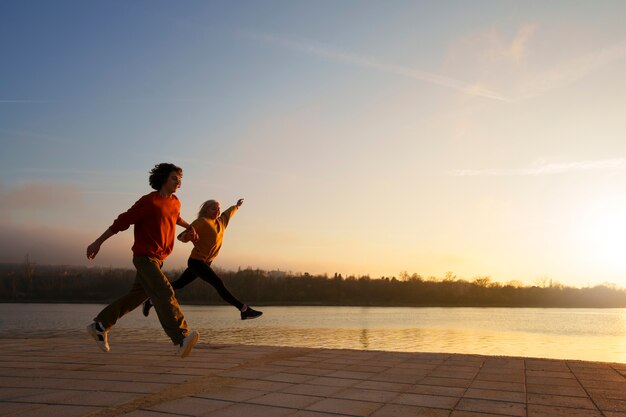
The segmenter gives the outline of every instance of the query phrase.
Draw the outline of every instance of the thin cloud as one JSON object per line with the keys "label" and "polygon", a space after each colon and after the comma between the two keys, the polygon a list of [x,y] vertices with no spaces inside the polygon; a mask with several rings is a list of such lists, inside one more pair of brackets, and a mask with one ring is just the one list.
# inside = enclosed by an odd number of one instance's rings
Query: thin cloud
{"label": "thin cloud", "polygon": [[460,57],[465,60],[479,59],[479,62],[491,65],[514,64],[521,64],[529,54],[529,44],[536,30],[536,24],[528,23],[521,26],[513,38],[509,39],[494,27],[491,27],[483,31],[468,35],[456,41],[450,48],[448,59],[457,59]]}
{"label": "thin cloud", "polygon": [[90,190],[88,191],[84,191],[85,196],[86,195],[133,195],[137,196],[137,192],[114,191],[106,191]]}
{"label": "thin cloud", "polygon": [[79,188],[71,184],[44,182],[32,182],[10,187],[8,187],[0,183],[0,209],[19,210],[28,210],[32,209],[37,210],[48,209],[52,207],[63,207],[79,201],[82,197],[82,193]]}
{"label": "thin cloud", "polygon": [[303,52],[337,62],[346,63],[364,68],[373,69],[401,76],[436,85],[464,93],[464,94],[486,98],[501,101],[509,101],[507,98],[496,92],[475,84],[469,83],[437,74],[421,71],[398,65],[382,62],[378,60],[336,50],[324,45],[317,43],[305,42],[293,40],[266,34],[251,35],[256,39],[276,45]]}
{"label": "thin cloud", "polygon": [[529,77],[524,83],[519,86],[516,101],[535,97],[549,91],[561,88],[574,83],[592,73],[615,63],[626,58],[626,39],[622,41],[569,61],[565,64],[551,70],[540,73],[533,77]]}
{"label": "thin cloud", "polygon": [[37,100],[24,100],[0,99],[0,104],[31,104],[64,103],[73,103],[77,104],[90,102],[97,103],[128,103],[132,104],[177,103],[203,103],[210,102],[213,98],[203,97],[177,98],[173,97],[144,97],[142,98],[123,98],[102,100],[104,99],[91,98],[82,100],[71,99],[73,100],[49,100],[45,99]]}
{"label": "thin cloud", "polygon": [[587,161],[581,161],[566,163],[552,163],[544,164],[534,167],[518,169],[465,169],[448,171],[448,174],[454,176],[535,176],[561,174],[589,171],[619,171],[626,170],[626,158],[616,158],[612,159]]}
{"label": "thin cloud", "polygon": [[110,170],[106,171],[98,170],[64,169],[30,168],[18,169],[19,172],[23,172],[41,174],[66,174],[78,176],[84,176],[86,175],[100,177],[118,177],[127,178],[134,175],[143,175],[143,171],[119,170]]}
{"label": "thin cloud", "polygon": [[509,46],[504,52],[507,57],[512,61],[517,63],[522,61],[526,57],[528,53],[528,44],[534,33],[535,33],[536,27],[534,24],[526,24],[521,27],[518,33]]}
{"label": "thin cloud", "polygon": [[36,132],[20,130],[8,129],[0,129],[0,134],[17,137],[36,140],[40,141],[42,140],[50,143],[68,145],[74,145],[77,143],[66,140],[67,139],[52,135]]}
{"label": "thin cloud", "polygon": [[[93,231],[77,228],[52,226],[39,223],[34,219],[29,224],[23,225],[10,224],[0,219],[0,262],[10,263],[23,261],[28,254],[29,261],[39,264],[54,264],[79,265],[83,264],[103,266],[111,266],[132,267],[130,261],[131,257],[132,233],[124,233],[117,237],[114,244],[108,244],[102,249],[94,261],[87,261],[86,254],[86,248],[98,234]],[[170,261],[169,266],[173,266]]]}
{"label": "thin cloud", "polygon": [[545,66],[537,67],[542,61],[541,56],[547,54],[552,59],[559,59],[561,49],[566,49],[572,53],[572,45],[562,45],[562,41],[553,39],[554,35],[546,32],[537,37],[538,27],[532,22],[520,26],[516,34],[511,39],[494,27],[462,37],[450,46],[446,60],[449,68],[462,68],[465,74],[475,74],[475,79],[488,79],[490,85],[500,86],[500,90],[505,93],[500,95],[511,102],[518,102],[540,96],[549,92],[567,87],[594,73],[612,65],[626,58],[626,39],[622,39],[610,44],[596,46],[591,50]]}
{"label": "thin cloud", "polygon": [[16,99],[0,99],[0,104],[29,104],[48,103],[52,103],[57,101],[51,100],[46,100],[26,99],[22,100]]}

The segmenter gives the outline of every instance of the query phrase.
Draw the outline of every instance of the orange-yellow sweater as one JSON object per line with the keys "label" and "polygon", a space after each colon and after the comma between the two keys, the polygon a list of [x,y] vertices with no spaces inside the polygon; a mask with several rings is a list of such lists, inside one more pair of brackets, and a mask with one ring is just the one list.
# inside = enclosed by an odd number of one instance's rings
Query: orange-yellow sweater
{"label": "orange-yellow sweater", "polygon": [[204,261],[208,263],[213,261],[217,256],[222,246],[224,231],[232,217],[238,209],[236,205],[230,207],[225,211],[215,220],[210,219],[203,217],[196,219],[192,224],[199,236],[199,240],[194,243],[194,248],[190,254],[190,258]]}

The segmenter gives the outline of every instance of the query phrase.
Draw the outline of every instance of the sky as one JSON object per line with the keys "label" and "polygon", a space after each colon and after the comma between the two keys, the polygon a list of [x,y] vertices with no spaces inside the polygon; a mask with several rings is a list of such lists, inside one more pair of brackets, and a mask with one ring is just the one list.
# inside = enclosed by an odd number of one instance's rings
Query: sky
{"label": "sky", "polygon": [[[0,262],[23,262],[132,268],[132,231],[121,232],[105,242],[95,261],[86,260],[86,247],[141,196],[150,192],[147,173],[156,163],[171,162],[184,168],[183,185],[177,194],[182,204],[182,217],[191,223],[203,201],[216,198],[224,209],[244,197],[244,204],[228,226],[222,250],[214,265],[224,269],[255,268],[317,274],[389,277],[406,273],[439,278],[449,272],[466,281],[485,276],[500,282],[518,281],[530,285],[549,280],[576,287],[610,283],[626,288],[626,26],[626,2],[620,1],[333,1],[76,1],[2,0],[0,10]],[[164,269],[183,268],[192,246],[178,242]]]}

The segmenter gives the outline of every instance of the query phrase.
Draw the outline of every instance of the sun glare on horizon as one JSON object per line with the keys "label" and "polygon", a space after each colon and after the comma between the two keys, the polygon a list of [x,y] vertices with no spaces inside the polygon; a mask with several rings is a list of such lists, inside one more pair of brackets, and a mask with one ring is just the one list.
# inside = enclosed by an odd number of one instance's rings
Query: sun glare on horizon
{"label": "sun glare on horizon", "polygon": [[593,203],[582,217],[579,227],[580,238],[584,254],[588,261],[596,266],[598,271],[614,275],[623,274],[620,284],[626,286],[626,258],[623,253],[626,246],[626,213],[623,209],[626,204],[626,199],[622,197],[612,197],[605,200]]}

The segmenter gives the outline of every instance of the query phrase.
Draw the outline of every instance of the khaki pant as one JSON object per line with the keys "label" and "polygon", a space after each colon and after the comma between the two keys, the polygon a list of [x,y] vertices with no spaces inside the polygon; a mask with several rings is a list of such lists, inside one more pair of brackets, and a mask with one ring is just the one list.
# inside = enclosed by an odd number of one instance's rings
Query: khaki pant
{"label": "khaki pant", "polygon": [[94,320],[101,323],[107,331],[123,316],[136,308],[149,298],[154,307],[165,333],[170,337],[174,344],[180,344],[188,333],[189,329],[169,281],[161,269],[163,262],[158,259],[145,256],[133,256],[133,263],[137,270],[136,278],[129,293],[121,297],[102,310]]}

